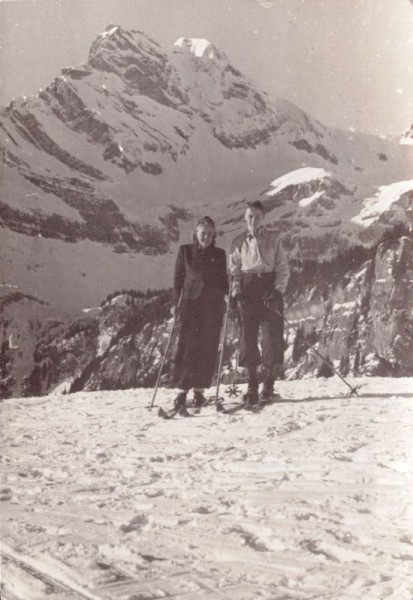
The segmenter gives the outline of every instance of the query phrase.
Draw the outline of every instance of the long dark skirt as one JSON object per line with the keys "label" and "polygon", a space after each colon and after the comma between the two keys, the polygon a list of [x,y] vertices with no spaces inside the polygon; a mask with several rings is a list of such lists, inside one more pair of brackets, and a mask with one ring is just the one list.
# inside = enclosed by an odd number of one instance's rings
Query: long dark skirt
{"label": "long dark skirt", "polygon": [[211,384],[217,359],[220,334],[225,306],[223,300],[203,293],[199,298],[192,300],[184,300],[181,309],[181,324],[176,354],[174,359],[173,386],[181,389],[202,388],[208,388]]}

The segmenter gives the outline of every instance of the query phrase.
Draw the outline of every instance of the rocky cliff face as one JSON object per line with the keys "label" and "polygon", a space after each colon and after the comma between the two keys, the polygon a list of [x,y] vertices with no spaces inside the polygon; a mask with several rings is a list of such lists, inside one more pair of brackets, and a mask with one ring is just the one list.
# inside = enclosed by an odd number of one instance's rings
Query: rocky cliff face
{"label": "rocky cliff face", "polygon": [[163,350],[169,324],[170,300],[169,292],[140,293],[131,291],[118,293],[104,301],[101,307],[88,316],[65,323],[61,321],[46,321],[38,333],[33,355],[34,361],[31,371],[27,373],[22,387],[23,395],[41,395],[57,389],[64,392],[97,389],[124,389],[141,385],[151,385],[156,377],[159,358]]}
{"label": "rocky cliff face", "polygon": [[[413,376],[413,353],[411,347],[413,332],[413,241],[402,226],[387,233],[380,243],[371,248],[354,248],[323,264],[313,261],[293,262],[291,280],[286,296],[286,315],[289,322],[285,332],[286,346],[285,377],[291,379],[316,376],[330,376],[334,373],[309,346],[314,346],[342,375]],[[38,336],[34,354],[34,365],[23,386],[23,392],[28,395],[47,393],[57,388],[69,391],[129,388],[154,385],[172,326],[170,314],[170,294],[166,292],[143,294],[124,292],[113,296],[103,303],[96,315],[65,325],[54,322],[44,325]],[[223,382],[232,381],[239,333],[237,322],[230,322],[224,357]],[[173,343],[164,368],[162,385],[168,385],[174,350]],[[241,368],[235,376],[239,381],[246,380],[246,374]],[[7,351],[2,356],[2,365],[7,365]]]}
{"label": "rocky cliff face", "polygon": [[[291,376],[298,377],[309,375],[332,375],[315,352],[307,352],[307,345],[303,343],[303,338],[312,343],[344,375],[349,373],[355,375],[363,374],[389,376],[407,376],[413,372],[413,353],[411,348],[412,322],[412,272],[413,244],[408,230],[401,226],[386,234],[383,241],[373,248],[354,250],[329,264],[317,265],[313,271],[315,280],[311,288],[312,298],[310,302],[312,313],[306,315],[306,307],[293,310],[292,324],[299,330],[298,336],[291,328],[288,333],[290,353],[287,361]],[[321,286],[315,282],[324,280]]]}

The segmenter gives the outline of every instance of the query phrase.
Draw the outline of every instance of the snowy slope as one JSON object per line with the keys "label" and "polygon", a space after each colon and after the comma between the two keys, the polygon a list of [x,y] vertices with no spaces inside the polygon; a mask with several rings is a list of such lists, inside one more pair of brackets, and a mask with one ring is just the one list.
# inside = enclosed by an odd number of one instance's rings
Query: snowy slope
{"label": "snowy slope", "polygon": [[366,200],[362,209],[358,215],[352,218],[353,221],[365,227],[372,225],[376,221],[386,219],[394,222],[398,220],[402,221],[406,218],[409,222],[413,222],[413,178],[412,180],[397,182],[391,185],[380,187],[378,192],[374,198]]}
{"label": "snowy slope", "polygon": [[338,379],[278,383],[284,400],[257,414],[241,412],[228,417],[207,406],[199,417],[166,422],[156,416],[157,405],[170,406],[174,391],[161,389],[153,412],[146,410],[153,393],[142,389],[7,400],[3,404],[3,483],[0,493],[3,521],[3,553],[2,596],[6,600],[82,599],[103,600],[177,598],[181,600],[283,600],[410,600],[413,593],[413,553],[411,487],[413,482],[411,433],[413,380],[369,378],[350,381],[362,385],[358,397],[346,398],[346,388]]}

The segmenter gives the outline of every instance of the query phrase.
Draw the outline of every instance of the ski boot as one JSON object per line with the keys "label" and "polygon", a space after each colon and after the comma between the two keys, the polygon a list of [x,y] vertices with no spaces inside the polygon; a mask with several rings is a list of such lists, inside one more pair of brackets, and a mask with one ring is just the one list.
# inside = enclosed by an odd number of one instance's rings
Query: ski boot
{"label": "ski boot", "polygon": [[203,406],[208,402],[202,392],[198,390],[194,390],[193,403],[195,408],[199,408]]}
{"label": "ski boot", "polygon": [[186,416],[190,416],[186,408],[186,399],[187,391],[180,391],[176,397],[173,403],[173,407],[169,410],[165,411],[161,406],[158,411],[158,416],[164,419],[173,419],[177,415]]}
{"label": "ski boot", "polygon": [[260,396],[262,401],[267,401],[271,400],[274,396],[274,378],[272,377],[266,377],[263,383],[263,387]]}
{"label": "ski boot", "polygon": [[245,407],[246,408],[248,408],[257,405],[259,402],[258,388],[255,386],[248,386],[247,392],[243,395],[243,399]]}
{"label": "ski boot", "polygon": [[185,391],[181,391],[183,392],[179,392],[174,401],[174,409],[179,415],[184,416],[189,416],[189,414],[186,408],[186,400],[187,392]]}

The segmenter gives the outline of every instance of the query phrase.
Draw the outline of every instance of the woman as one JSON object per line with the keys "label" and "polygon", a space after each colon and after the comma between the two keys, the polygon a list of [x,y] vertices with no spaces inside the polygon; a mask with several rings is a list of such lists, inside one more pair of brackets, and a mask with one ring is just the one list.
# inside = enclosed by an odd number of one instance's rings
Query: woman
{"label": "woman", "polygon": [[224,298],[228,291],[228,283],[225,250],[215,247],[215,222],[206,215],[197,222],[193,236],[193,243],[180,246],[175,267],[173,297],[175,307],[180,303],[181,326],[174,363],[173,385],[180,390],[174,402],[176,408],[185,406],[188,390],[194,388],[194,404],[200,407],[205,401],[204,390],[211,385],[218,350],[219,340],[225,306]]}

